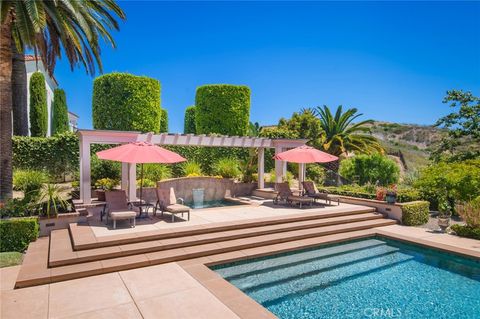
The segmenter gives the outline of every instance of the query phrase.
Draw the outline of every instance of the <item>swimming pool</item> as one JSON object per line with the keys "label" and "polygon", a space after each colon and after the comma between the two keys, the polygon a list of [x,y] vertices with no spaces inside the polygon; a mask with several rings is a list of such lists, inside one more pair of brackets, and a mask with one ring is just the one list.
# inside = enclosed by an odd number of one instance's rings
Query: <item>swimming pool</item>
{"label": "swimming pool", "polygon": [[418,246],[377,237],[339,244],[221,265],[210,267],[215,271],[280,318],[480,318],[480,262],[463,258]]}

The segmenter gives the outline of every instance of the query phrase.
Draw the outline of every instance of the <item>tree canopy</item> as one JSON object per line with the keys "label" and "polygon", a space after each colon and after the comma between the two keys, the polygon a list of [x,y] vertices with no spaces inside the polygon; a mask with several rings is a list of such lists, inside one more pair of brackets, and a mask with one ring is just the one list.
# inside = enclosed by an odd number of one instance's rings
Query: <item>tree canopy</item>
{"label": "tree canopy", "polygon": [[461,90],[449,90],[444,98],[442,103],[446,104],[450,103],[450,107],[455,109],[455,111],[439,119],[435,125],[448,130],[448,135],[432,153],[432,158],[436,161],[443,159],[457,160],[480,157],[480,98],[475,96],[469,91],[465,92]]}

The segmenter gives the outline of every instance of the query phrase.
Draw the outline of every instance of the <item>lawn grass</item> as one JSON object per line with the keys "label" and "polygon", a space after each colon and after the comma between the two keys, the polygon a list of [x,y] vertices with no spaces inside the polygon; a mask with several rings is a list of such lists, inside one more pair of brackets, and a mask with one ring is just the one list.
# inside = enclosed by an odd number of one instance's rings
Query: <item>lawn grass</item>
{"label": "lawn grass", "polygon": [[16,252],[1,252],[0,255],[0,268],[18,265],[22,263],[23,255],[22,253]]}

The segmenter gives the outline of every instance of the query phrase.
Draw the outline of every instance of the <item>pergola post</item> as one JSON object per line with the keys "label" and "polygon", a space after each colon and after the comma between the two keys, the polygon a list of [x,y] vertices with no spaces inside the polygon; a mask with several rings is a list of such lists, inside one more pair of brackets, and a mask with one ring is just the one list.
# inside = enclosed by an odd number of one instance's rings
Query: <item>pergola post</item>
{"label": "pergola post", "polygon": [[299,168],[298,174],[299,186],[299,190],[302,190],[303,188],[302,182],[305,180],[305,163],[299,163],[298,169]]}
{"label": "pergola post", "polygon": [[137,164],[133,163],[132,164],[128,163],[128,194],[127,192],[129,201],[134,201],[137,199],[136,190],[136,165]]}
{"label": "pergola post", "polygon": [[[275,178],[276,176],[275,182],[277,183],[281,183],[283,180],[283,172],[284,164],[287,164],[282,161],[278,160],[275,160]],[[275,149],[275,155],[282,152],[282,147],[276,146]]]}
{"label": "pergola post", "polygon": [[91,204],[91,182],[90,159],[90,143],[87,139],[80,135],[79,143],[80,167],[80,200],[85,204]]}
{"label": "pergola post", "polygon": [[257,166],[258,180],[257,185],[258,189],[263,189],[264,187],[264,160],[265,148],[261,147],[259,148],[258,149],[258,162]]}
{"label": "pergola post", "polygon": [[128,163],[123,163],[122,161],[121,166],[121,189],[126,191],[128,190],[129,182],[129,177],[128,173],[129,173],[128,167]]}

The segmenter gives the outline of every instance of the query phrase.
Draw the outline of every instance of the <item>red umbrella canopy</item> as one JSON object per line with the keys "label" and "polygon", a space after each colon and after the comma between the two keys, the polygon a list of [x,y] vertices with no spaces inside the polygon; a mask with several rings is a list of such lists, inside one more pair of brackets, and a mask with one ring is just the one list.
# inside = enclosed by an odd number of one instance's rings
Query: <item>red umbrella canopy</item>
{"label": "red umbrella canopy", "polygon": [[297,163],[324,163],[338,160],[338,157],[332,155],[321,151],[306,145],[304,145],[299,147],[280,153],[274,156],[274,159],[279,160]]}
{"label": "red umbrella canopy", "polygon": [[174,163],[186,161],[187,160],[178,154],[148,142],[135,142],[115,147],[107,150],[100,151],[96,153],[99,159],[117,161],[127,163]]}

